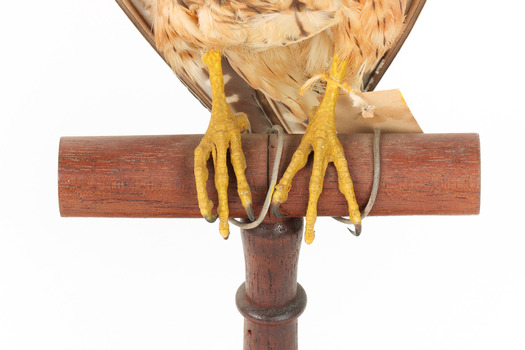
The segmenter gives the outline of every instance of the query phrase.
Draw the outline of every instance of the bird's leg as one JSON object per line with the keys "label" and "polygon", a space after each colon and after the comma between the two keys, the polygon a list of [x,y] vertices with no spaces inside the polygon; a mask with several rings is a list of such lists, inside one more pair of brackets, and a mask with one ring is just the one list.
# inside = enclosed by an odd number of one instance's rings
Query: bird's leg
{"label": "bird's leg", "polygon": [[206,184],[208,173],[206,163],[212,154],[215,170],[215,185],[217,190],[219,202],[217,212],[220,220],[219,227],[220,234],[226,239],[229,234],[228,218],[229,214],[227,192],[228,185],[227,152],[229,147],[231,160],[237,180],[239,197],[249,217],[253,221],[253,212],[251,194],[245,175],[246,163],[241,144],[241,131],[249,129],[249,123],[245,114],[241,113],[234,115],[226,101],[221,63],[221,56],[218,50],[207,51],[202,60],[208,67],[213,99],[211,116],[208,128],[202,140],[194,152],[194,170],[200,211],[206,220],[213,222],[217,216],[212,214],[213,204],[207,195]]}
{"label": "bird's leg", "polygon": [[359,208],[354,194],[353,185],[349,172],[343,149],[337,137],[335,122],[335,107],[340,88],[347,72],[349,63],[334,56],[327,84],[326,91],[322,101],[311,119],[299,146],[294,154],[290,163],[284,175],[275,189],[272,200],[273,211],[277,214],[279,205],[287,199],[293,178],[298,170],[304,167],[310,152],[314,152],[313,168],[309,188],[309,199],[306,217],[305,240],[309,245],[314,240],[314,226],[317,215],[317,202],[321,193],[326,169],[329,162],[333,162],[338,172],[339,189],[345,196],[348,203],[350,220],[356,226],[356,230],[360,233],[361,221]]}

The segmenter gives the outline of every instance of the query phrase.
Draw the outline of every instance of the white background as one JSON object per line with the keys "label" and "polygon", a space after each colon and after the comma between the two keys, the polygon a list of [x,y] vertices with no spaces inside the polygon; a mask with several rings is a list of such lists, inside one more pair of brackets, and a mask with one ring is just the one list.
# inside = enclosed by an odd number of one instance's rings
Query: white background
{"label": "white background", "polygon": [[[217,227],[202,220],[60,218],[57,197],[57,164],[58,144],[60,136],[204,133],[209,113],[188,93],[113,1],[28,1],[9,1],[2,5],[0,25],[0,308],[0,349],[241,349],[243,321],[234,304],[234,294],[244,277],[244,263],[239,231],[233,229],[228,242],[219,237]],[[523,78],[523,13],[518,2],[468,1],[429,1],[407,42],[377,89],[400,88],[423,129],[433,133],[476,132],[482,136],[482,205],[479,217],[377,217],[365,219],[363,236],[355,239],[341,225],[326,218],[318,219],[315,244],[302,247],[298,279],[306,290],[310,301],[299,322],[300,348],[307,349],[525,349],[525,245],[523,215]]]}

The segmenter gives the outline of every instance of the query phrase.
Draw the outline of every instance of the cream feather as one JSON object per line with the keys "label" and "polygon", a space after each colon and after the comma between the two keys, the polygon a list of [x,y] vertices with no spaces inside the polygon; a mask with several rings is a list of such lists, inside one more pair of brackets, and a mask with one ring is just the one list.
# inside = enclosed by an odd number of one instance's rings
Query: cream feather
{"label": "cream feather", "polygon": [[405,0],[310,0],[303,2],[298,0],[272,1],[249,0],[245,1],[207,0],[157,0],[156,11],[153,15],[157,44],[174,70],[179,73],[183,72],[191,77],[202,73],[203,67],[199,60],[201,55],[209,49],[220,49],[231,65],[253,88],[263,91],[265,95],[283,104],[301,121],[306,121],[311,110],[318,103],[317,92],[310,92],[304,96],[299,95],[299,88],[312,76],[328,71],[334,52],[343,58],[351,60],[353,68],[346,80],[355,89],[361,89],[364,74],[372,69],[401,33],[403,26]]}
{"label": "cream feather", "polygon": [[[334,51],[340,56],[352,60],[354,68],[346,80],[353,88],[362,89],[364,77],[368,81],[379,65],[383,68],[374,73],[380,76],[389,63],[384,65],[384,54],[395,45],[399,45],[398,38],[405,28],[404,20],[405,12],[416,18],[425,0],[288,0],[284,1],[248,0],[238,1],[216,0],[116,0],[120,3],[131,1],[154,30],[157,47],[178,76],[186,77],[199,90],[205,90],[207,71],[200,57],[207,49],[220,48],[226,60],[223,64],[227,70],[231,67],[237,73],[229,86],[240,85],[239,78],[244,79],[255,91],[247,93],[246,88],[236,88],[236,93],[245,92],[248,96],[237,96],[236,107],[254,103],[260,107],[259,115],[269,115],[268,108],[272,108],[279,119],[288,131],[300,132],[312,108],[318,104],[318,98],[323,92],[323,84],[319,81],[304,97],[298,94],[299,89],[311,76],[328,71]],[[269,107],[264,100],[264,96],[268,97]],[[256,89],[263,93],[258,95]]]}

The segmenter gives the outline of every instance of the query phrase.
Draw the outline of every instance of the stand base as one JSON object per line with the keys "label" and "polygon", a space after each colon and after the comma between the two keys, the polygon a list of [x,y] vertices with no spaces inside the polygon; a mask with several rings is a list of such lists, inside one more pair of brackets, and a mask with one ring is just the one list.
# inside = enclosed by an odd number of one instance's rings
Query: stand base
{"label": "stand base", "polygon": [[294,350],[298,349],[298,318],[306,307],[306,294],[304,290],[297,282],[297,272],[299,252],[302,241],[303,223],[303,218],[287,218],[283,219],[267,219],[258,227],[251,230],[241,230],[246,264],[246,282],[239,287],[236,297],[237,307],[245,319],[244,324],[244,350],[266,350],[273,349]]}

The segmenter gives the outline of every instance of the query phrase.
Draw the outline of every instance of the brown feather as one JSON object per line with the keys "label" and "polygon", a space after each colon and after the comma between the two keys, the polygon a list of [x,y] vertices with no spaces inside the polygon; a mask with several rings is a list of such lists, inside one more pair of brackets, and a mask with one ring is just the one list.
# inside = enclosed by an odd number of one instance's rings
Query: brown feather
{"label": "brown feather", "polygon": [[[179,76],[187,78],[186,86],[191,90],[207,90],[207,73],[200,58],[205,51],[212,48],[221,49],[225,57],[223,65],[232,66],[230,88],[242,84],[241,79],[249,83],[252,88],[246,96],[239,97],[238,92],[246,93],[248,89],[236,89],[236,108],[248,102],[256,111],[256,119],[264,119],[265,126],[280,120],[288,131],[301,132],[301,122],[306,120],[310,111],[318,102],[318,97],[323,91],[323,85],[319,83],[303,97],[298,94],[298,89],[312,75],[327,71],[334,51],[340,56],[354,61],[354,68],[346,80],[356,88],[366,86],[368,90],[376,84],[406,37],[403,33],[408,34],[425,0],[370,0],[354,1],[310,0],[264,1],[260,0],[238,1],[216,0],[117,0],[120,4],[131,1],[138,11],[154,29],[158,48],[164,55],[167,62]],[[407,10],[410,22],[408,28],[402,23]],[[263,94],[254,92],[259,89]],[[269,101],[263,101],[265,95]]]}
{"label": "brown feather", "polygon": [[344,60],[350,60],[352,68],[346,79],[353,88],[361,90],[364,75],[374,67],[401,34],[403,27],[406,0],[311,0],[303,2],[299,0],[281,0],[266,2],[258,0],[232,1],[216,1],[194,0],[189,4],[183,0],[157,0],[157,8],[153,16],[157,47],[163,52],[168,62],[177,73],[200,78],[205,70],[200,57],[209,49],[219,49],[228,60],[234,70],[248,82],[251,87],[261,90],[272,99],[278,101],[289,109],[293,115],[301,121],[307,121],[309,113],[318,102],[315,91],[301,96],[298,91],[308,79],[316,74],[327,72],[331,63],[329,59],[334,53]]}

